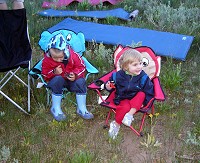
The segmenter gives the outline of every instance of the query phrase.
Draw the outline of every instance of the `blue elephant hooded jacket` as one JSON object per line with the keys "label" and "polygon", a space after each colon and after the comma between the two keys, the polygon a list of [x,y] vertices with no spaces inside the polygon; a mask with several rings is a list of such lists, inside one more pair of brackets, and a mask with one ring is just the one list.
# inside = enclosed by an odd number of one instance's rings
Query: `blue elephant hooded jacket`
{"label": "blue elephant hooded jacket", "polygon": [[144,92],[146,96],[145,95],[144,105],[146,105],[154,96],[154,86],[150,79],[147,75],[142,69],[142,71],[139,75],[135,76],[130,75],[125,72],[126,71],[120,70],[117,73],[116,71],[116,76],[114,77],[113,73],[110,80],[115,82],[116,91],[115,93],[116,95],[114,101],[114,102],[117,106],[119,104],[121,100],[126,99],[131,99],[140,91]]}

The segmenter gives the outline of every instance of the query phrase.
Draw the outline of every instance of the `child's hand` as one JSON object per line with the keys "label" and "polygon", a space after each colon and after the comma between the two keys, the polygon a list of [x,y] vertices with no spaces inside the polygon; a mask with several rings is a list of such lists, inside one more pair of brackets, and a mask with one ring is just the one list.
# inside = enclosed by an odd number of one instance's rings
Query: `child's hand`
{"label": "child's hand", "polygon": [[67,75],[67,79],[71,81],[74,81],[76,78],[75,74],[73,72],[69,72],[71,73]]}
{"label": "child's hand", "polygon": [[111,81],[108,81],[105,85],[105,86],[107,90],[111,90],[111,89],[115,88],[115,84],[114,86],[115,83]]}
{"label": "child's hand", "polygon": [[63,71],[61,65],[60,65],[54,69],[54,74],[57,74],[58,75],[62,73]]}

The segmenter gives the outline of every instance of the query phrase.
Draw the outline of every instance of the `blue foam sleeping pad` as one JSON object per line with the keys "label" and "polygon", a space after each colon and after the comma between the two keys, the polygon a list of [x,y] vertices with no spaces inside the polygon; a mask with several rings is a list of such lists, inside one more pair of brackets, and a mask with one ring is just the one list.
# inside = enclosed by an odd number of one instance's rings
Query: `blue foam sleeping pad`
{"label": "blue foam sleeping pad", "polygon": [[120,44],[124,46],[130,45],[134,43],[142,42],[142,45],[151,47],[157,55],[171,57],[176,59],[185,60],[187,54],[193,41],[194,37],[185,35],[172,33],[168,32],[164,32],[146,29],[126,27],[125,26],[109,25],[101,24],[90,22],[79,21],[69,18],[67,18],[62,21],[54,26],[48,29],[49,32],[52,32],[56,30],[63,29],[69,29],[75,32],[80,32],[84,33],[86,41],[91,42],[94,40],[98,43],[116,45]]}
{"label": "blue foam sleeping pad", "polygon": [[117,8],[117,9],[110,10],[96,11],[76,11],[60,10],[49,9],[39,12],[38,14],[42,16],[51,17],[65,17],[69,16],[80,17],[89,17],[101,19],[108,17],[114,17],[125,20],[130,20],[129,15],[129,13],[125,11],[125,10],[121,8]]}

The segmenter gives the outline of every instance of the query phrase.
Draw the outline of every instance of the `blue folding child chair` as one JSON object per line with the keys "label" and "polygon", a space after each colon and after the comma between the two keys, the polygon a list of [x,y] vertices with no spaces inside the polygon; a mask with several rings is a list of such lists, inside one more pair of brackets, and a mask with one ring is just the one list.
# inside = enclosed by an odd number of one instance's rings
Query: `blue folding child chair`
{"label": "blue folding child chair", "polygon": [[[45,31],[41,34],[41,38],[39,42],[39,44],[42,50],[45,52],[48,50],[48,44],[51,38],[56,35],[60,33],[62,33],[62,34],[66,39],[67,44],[77,53],[81,56],[85,64],[87,72],[85,79],[87,80],[90,74],[96,74],[99,72],[83,55],[84,50],[85,52],[85,39],[84,34],[80,32],[78,33],[76,33],[70,30],[62,29],[63,30],[58,30],[52,33]],[[51,89],[50,91],[48,87],[47,89],[47,84],[43,77],[42,73],[42,60],[44,59],[42,59],[36,63],[29,72],[30,75],[35,79],[39,79],[40,82],[38,82],[37,87],[38,88],[42,87],[43,85],[46,89],[47,93],[47,105],[51,104],[50,103],[50,101]],[[65,94],[62,96],[65,96],[69,94],[70,93],[66,88],[62,91],[65,91]]]}

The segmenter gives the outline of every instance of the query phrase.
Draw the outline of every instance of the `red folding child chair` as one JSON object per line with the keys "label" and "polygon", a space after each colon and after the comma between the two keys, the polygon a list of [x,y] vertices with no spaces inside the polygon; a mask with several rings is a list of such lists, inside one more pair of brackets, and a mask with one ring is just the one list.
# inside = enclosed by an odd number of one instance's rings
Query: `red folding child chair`
{"label": "red folding child chair", "polygon": [[[155,100],[158,101],[163,101],[165,100],[165,96],[160,84],[159,77],[161,65],[161,58],[160,56],[156,56],[154,52],[150,47],[143,46],[139,47],[133,48],[138,51],[142,54],[143,69],[147,74],[152,81],[154,85],[154,90],[155,96],[150,100],[146,106],[141,107],[141,108],[138,112],[142,113],[142,117],[141,121],[139,125],[139,129],[134,128],[136,127],[130,126],[131,130],[135,132],[138,136],[143,136],[142,132],[146,116],[150,113],[154,114],[154,104]],[[112,74],[112,73],[117,71],[120,69],[119,64],[119,60],[121,56],[127,49],[131,48],[133,47],[127,47],[129,46],[124,47],[120,44],[116,49],[114,53],[114,63],[115,69],[104,75],[90,84],[89,84],[88,88],[97,92],[98,95],[100,100],[99,104],[101,105],[109,108],[108,114],[105,122],[105,126],[103,127],[107,128],[109,119],[110,119],[111,113],[115,113],[116,107],[113,100],[115,96],[115,91],[113,91],[107,96],[103,96],[104,84],[107,80],[108,81]]]}

